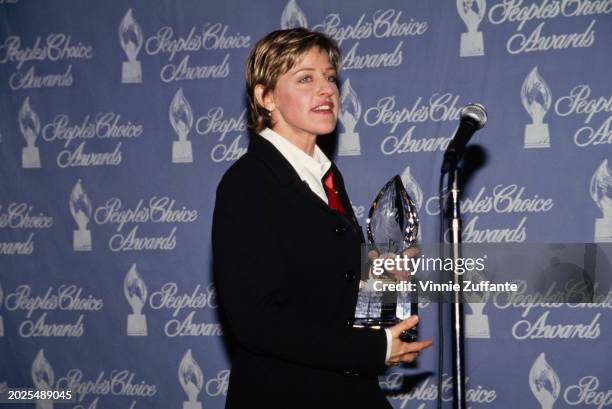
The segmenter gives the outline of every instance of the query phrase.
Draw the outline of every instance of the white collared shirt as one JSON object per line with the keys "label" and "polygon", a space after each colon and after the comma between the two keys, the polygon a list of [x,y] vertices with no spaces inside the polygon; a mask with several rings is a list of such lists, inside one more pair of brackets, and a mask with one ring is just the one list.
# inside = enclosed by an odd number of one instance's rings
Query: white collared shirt
{"label": "white collared shirt", "polygon": [[306,182],[312,191],[326,203],[328,203],[327,195],[322,182],[323,176],[327,173],[331,166],[331,162],[319,147],[315,145],[313,156],[309,155],[285,138],[269,128],[266,128],[259,133],[262,137],[272,143],[283,156],[292,166],[302,180]]}
{"label": "white collared shirt", "polygon": [[[331,162],[319,147],[315,144],[313,156],[309,155],[285,138],[269,128],[266,128],[259,133],[262,137],[272,143],[275,147],[291,165],[295,170],[301,179],[306,182],[312,191],[326,203],[328,203],[327,195],[322,182],[323,177],[331,167]],[[389,329],[385,328],[385,333],[387,340],[386,356],[385,363],[389,360],[391,351],[392,335]]]}

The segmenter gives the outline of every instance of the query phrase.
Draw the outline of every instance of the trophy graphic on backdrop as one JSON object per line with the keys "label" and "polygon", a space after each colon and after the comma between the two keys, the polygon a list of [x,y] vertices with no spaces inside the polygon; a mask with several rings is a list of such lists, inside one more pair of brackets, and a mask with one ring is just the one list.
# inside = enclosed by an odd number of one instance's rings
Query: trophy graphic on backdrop
{"label": "trophy graphic on backdrop", "polygon": [[343,126],[345,131],[340,133],[338,139],[338,156],[344,156],[361,155],[359,134],[355,132],[355,127],[361,116],[361,106],[356,93],[350,85],[350,79],[346,79],[341,88],[340,106],[339,119]]}
{"label": "trophy graphic on backdrop", "polygon": [[[484,17],[486,6],[485,0],[457,0],[456,4],[458,13],[465,24],[468,31],[461,34],[460,51],[460,57],[482,56],[484,53],[483,36],[482,32],[476,30]],[[476,5],[476,10],[474,10],[474,5]]]}
{"label": "trophy graphic on backdrop", "polygon": [[550,365],[546,362],[545,353],[541,353],[532,366],[529,375],[529,384],[532,392],[540,404],[542,409],[552,409],[554,404],[558,397],[560,392],[560,382],[558,376]]}
{"label": "trophy graphic on backdrop", "polygon": [[203,386],[203,374],[201,369],[195,360],[193,359],[191,349],[188,349],[181,361],[178,372],[179,381],[189,400],[184,402],[183,403],[182,409],[202,409],[202,403],[196,400]]}
{"label": "trophy graphic on backdrop", "polygon": [[189,103],[186,99],[181,88],[176,93],[170,105],[169,112],[170,123],[180,139],[173,142],[172,159],[172,163],[189,163],[193,162],[193,158],[191,141],[187,140],[188,135],[194,122],[192,109]]}
{"label": "trophy graphic on backdrop", "polygon": [[521,98],[523,106],[532,118],[532,124],[525,125],[524,148],[545,148],[550,147],[550,139],[548,125],[543,122],[545,116],[551,105],[551,95],[550,90],[543,78],[539,75],[537,65],[528,75],[523,83],[521,91]]}
{"label": "trophy graphic on backdrop", "polygon": [[307,20],[304,13],[298,5],[296,0],[289,0],[281,15],[281,28],[286,29],[302,27],[307,27]]}
{"label": "trophy graphic on backdrop", "polygon": [[[54,372],[44,355],[44,351],[42,348],[36,356],[32,364],[31,371],[32,380],[35,388],[39,390],[47,390],[53,388],[54,384]],[[53,409],[53,401],[49,400],[40,400],[36,402],[36,409]]]}
{"label": "trophy graphic on backdrop", "polygon": [[[490,338],[490,330],[488,316],[482,312],[487,302],[490,297],[490,293],[484,292],[481,293],[465,292],[464,297],[472,313],[465,315],[465,338]],[[464,279],[476,283],[485,281],[484,277],[476,270],[469,270],[465,272]]]}
{"label": "trophy graphic on backdrop", "polygon": [[147,287],[137,271],[136,264],[133,264],[124,279],[124,294],[134,313],[128,315],[127,320],[127,336],[147,336],[147,325],[146,316],[142,314],[142,310],[147,299]]}
{"label": "trophy graphic on backdrop", "polygon": [[[418,235],[419,225],[416,206],[407,193],[400,178],[398,174],[387,182],[379,192],[372,204],[367,221],[368,252],[373,249],[382,257],[389,255],[401,255],[403,251],[416,244]],[[354,327],[384,327],[391,326],[411,315],[417,314],[418,303],[416,292],[406,291],[395,291],[391,292],[375,291],[375,281],[397,281],[384,274],[378,277],[371,275],[372,267],[363,270],[359,288],[358,298],[354,320]],[[416,328],[412,328],[411,335],[416,336]]]}
{"label": "trophy graphic on backdrop", "polygon": [[90,219],[92,211],[92,206],[90,200],[82,186],[81,179],[78,180],[71,193],[69,203],[70,211],[79,229],[73,231],[73,247],[74,251],[92,251],[91,235],[91,231],[87,229],[87,225]]}
{"label": "trophy graphic on backdrop", "polygon": [[143,35],[142,30],[139,24],[133,17],[131,7],[122,20],[119,26],[119,36],[120,44],[129,60],[122,63],[122,83],[142,83],[142,74],[141,63],[136,59],[143,43]]}
{"label": "trophy graphic on backdrop", "polygon": [[29,97],[26,97],[20,109],[18,116],[19,127],[22,134],[26,141],[27,146],[22,149],[22,168],[41,168],[39,148],[34,145],[40,131],[41,126],[39,116],[35,113],[30,106]]}
{"label": "trophy graphic on backdrop", "polygon": [[602,212],[603,217],[595,220],[595,225],[594,242],[612,242],[612,172],[608,165],[608,161],[606,158],[599,166],[591,178],[590,187],[590,193],[593,200]]}
{"label": "trophy graphic on backdrop", "polygon": [[[3,319],[1,315],[0,316],[0,337],[4,336],[4,330]],[[0,284],[0,308],[3,304],[3,291],[1,283]]]}

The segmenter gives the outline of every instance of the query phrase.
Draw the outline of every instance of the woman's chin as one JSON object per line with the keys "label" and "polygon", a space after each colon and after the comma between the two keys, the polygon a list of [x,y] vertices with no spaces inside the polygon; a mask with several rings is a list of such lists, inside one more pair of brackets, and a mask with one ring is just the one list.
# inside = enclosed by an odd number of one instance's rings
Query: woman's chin
{"label": "woman's chin", "polygon": [[316,135],[325,135],[333,133],[336,127],[336,121],[333,121],[333,125],[331,122],[329,125],[319,126],[317,130]]}

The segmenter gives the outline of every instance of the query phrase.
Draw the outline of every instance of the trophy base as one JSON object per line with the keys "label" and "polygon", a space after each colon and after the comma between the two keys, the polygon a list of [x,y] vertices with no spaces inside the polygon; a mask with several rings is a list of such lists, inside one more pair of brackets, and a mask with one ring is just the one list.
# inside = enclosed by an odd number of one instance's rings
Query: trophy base
{"label": "trophy base", "polygon": [[148,334],[147,327],[146,316],[142,314],[129,314],[127,318],[127,336],[147,336]]}
{"label": "trophy base", "polygon": [[1,315],[0,318],[0,337],[3,337],[4,335],[4,330],[3,319]]}
{"label": "trophy base", "polygon": [[469,314],[465,316],[465,334],[466,338],[490,338],[490,332],[489,325],[488,316],[484,315],[477,315]]}
{"label": "trophy base", "polygon": [[361,154],[359,134],[352,132],[350,133],[340,133],[338,139],[338,143],[337,156],[357,156]]}
{"label": "trophy base", "polygon": [[595,224],[595,229],[594,242],[612,242],[612,219],[599,218],[601,219],[596,219]]}
{"label": "trophy base", "polygon": [[92,251],[91,236],[91,231],[87,230],[75,230],[73,233],[73,245],[74,251]]}
{"label": "trophy base", "polygon": [[393,326],[400,322],[400,320],[396,318],[385,319],[377,318],[355,318],[352,326],[356,328],[372,328],[377,329],[389,327]]}
{"label": "trophy base", "polygon": [[528,149],[531,148],[550,148],[550,141],[548,125],[546,124],[529,124],[525,126],[525,131],[524,148]]}
{"label": "trophy base", "polygon": [[460,57],[484,56],[483,36],[482,32],[469,32],[461,34],[460,52]]}
{"label": "trophy base", "polygon": [[192,163],[193,161],[192,148],[191,141],[173,141],[172,158],[172,163]]}
{"label": "trophy base", "polygon": [[196,402],[192,402],[186,401],[188,402],[183,402],[183,404],[182,409],[202,409],[202,405],[201,402],[197,401]]}
{"label": "trophy base", "polygon": [[37,408],[35,409],[53,409],[53,401],[47,400],[43,400],[39,401],[36,401],[35,407]]}
{"label": "trophy base", "polygon": [[40,160],[39,147],[27,147],[22,149],[22,168],[41,168]]}
{"label": "trophy base", "polygon": [[142,83],[142,72],[141,65],[140,61],[128,61],[122,63],[122,83]]}

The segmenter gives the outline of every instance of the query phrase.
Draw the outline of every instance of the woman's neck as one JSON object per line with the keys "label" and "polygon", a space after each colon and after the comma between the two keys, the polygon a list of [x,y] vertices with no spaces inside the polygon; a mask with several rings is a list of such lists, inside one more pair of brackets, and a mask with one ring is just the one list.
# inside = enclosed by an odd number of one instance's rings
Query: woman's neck
{"label": "woman's neck", "polygon": [[314,150],[316,143],[316,135],[308,134],[298,134],[294,132],[290,132],[280,129],[273,129],[272,130],[296,146],[307,154],[312,157],[314,154]]}

